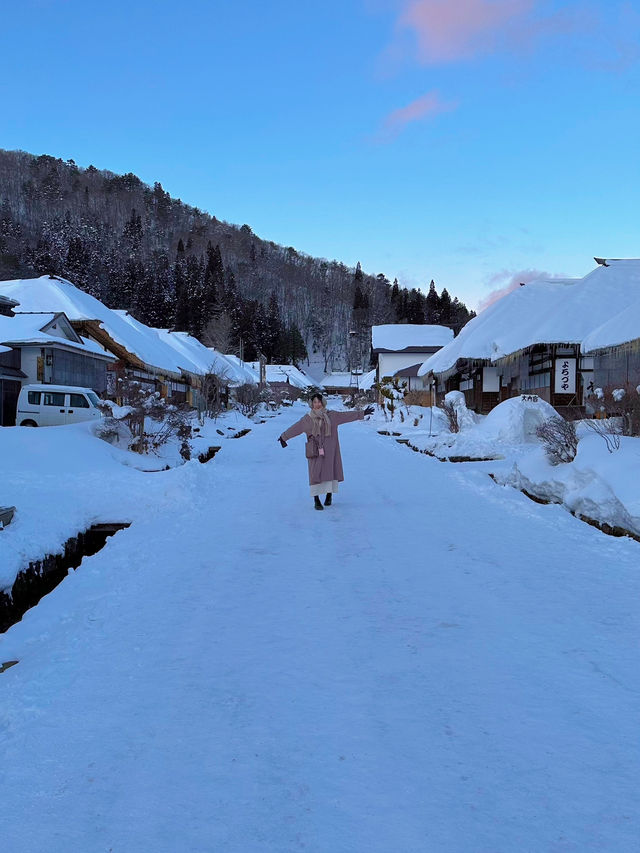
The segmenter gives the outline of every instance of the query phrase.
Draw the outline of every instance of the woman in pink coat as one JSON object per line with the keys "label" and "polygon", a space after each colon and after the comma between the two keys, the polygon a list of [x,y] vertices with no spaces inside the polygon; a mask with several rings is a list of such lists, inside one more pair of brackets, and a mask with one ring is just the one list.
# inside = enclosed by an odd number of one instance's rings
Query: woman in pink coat
{"label": "woman in pink coat", "polygon": [[326,494],[324,506],[330,506],[332,502],[332,494],[338,491],[338,483],[344,480],[338,433],[338,425],[345,423],[363,419],[365,415],[372,414],[374,410],[371,405],[363,411],[339,412],[328,410],[322,395],[318,393],[312,397],[310,412],[282,433],[278,440],[284,449],[288,440],[303,433],[307,436],[306,454],[308,461],[309,481],[311,494],[314,499],[315,510],[324,510],[319,495]]}

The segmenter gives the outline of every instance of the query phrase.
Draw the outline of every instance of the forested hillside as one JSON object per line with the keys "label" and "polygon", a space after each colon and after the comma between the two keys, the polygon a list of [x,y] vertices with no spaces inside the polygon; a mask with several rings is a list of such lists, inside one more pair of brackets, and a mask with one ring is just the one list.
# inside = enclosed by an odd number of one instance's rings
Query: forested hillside
{"label": "forested hillside", "polygon": [[362,346],[373,323],[441,323],[458,331],[473,314],[445,289],[439,295],[433,281],[426,297],[420,290],[401,288],[382,273],[372,276],[335,261],[318,259],[257,237],[248,225],[234,226],[169,196],[159,182],[150,187],[133,174],[119,175],[90,166],[84,170],[71,161],[0,149],[0,280],[51,273],[63,276],[112,307],[125,308],[146,324],[189,331],[209,344],[228,351],[243,349],[244,357],[251,360],[259,349],[272,361],[302,361],[312,348],[322,354],[327,369],[354,366],[354,358],[368,363],[368,346]]}

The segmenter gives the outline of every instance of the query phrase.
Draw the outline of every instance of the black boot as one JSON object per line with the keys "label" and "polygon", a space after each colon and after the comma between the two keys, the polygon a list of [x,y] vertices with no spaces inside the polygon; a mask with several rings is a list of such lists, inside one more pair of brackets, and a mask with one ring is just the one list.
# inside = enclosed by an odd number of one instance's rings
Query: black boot
{"label": "black boot", "polygon": [[317,510],[322,510],[324,509],[319,497],[320,496],[314,496],[314,508]]}
{"label": "black boot", "polygon": [[325,498],[324,505],[328,507],[329,506],[331,506],[332,502],[332,493],[327,493]]}

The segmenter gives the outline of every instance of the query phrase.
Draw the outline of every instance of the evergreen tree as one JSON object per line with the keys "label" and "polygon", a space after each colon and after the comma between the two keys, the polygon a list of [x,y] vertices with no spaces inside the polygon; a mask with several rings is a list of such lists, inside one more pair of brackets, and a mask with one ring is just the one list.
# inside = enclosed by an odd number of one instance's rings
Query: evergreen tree
{"label": "evergreen tree", "polygon": [[174,329],[178,331],[188,331],[190,320],[190,310],[185,251],[184,245],[181,238],[178,243],[174,268],[175,298],[175,306]]}
{"label": "evergreen tree", "polygon": [[428,293],[426,299],[425,313],[426,315],[426,322],[430,324],[439,324],[440,316],[440,298],[437,293],[434,281],[431,280]]}
{"label": "evergreen tree", "polygon": [[448,327],[451,323],[451,309],[452,305],[451,298],[446,288],[444,288],[440,296],[440,324]]}
{"label": "evergreen tree", "polygon": [[426,322],[425,315],[425,297],[416,289],[412,289],[409,296],[408,303],[408,315],[407,319],[409,323],[418,324],[423,324]]}
{"label": "evergreen tree", "polygon": [[266,319],[266,331],[263,352],[269,362],[274,363],[275,361],[282,331],[282,323],[275,289],[271,294],[268,307]]}
{"label": "evergreen tree", "polygon": [[204,266],[202,260],[193,255],[188,255],[186,262],[186,284],[188,293],[189,315],[188,327],[190,334],[200,339],[207,320],[204,284]]}
{"label": "evergreen tree", "polygon": [[219,244],[213,247],[210,240],[207,246],[207,257],[204,275],[204,304],[205,324],[215,314],[219,307],[218,300],[222,297],[224,290],[224,269]]}
{"label": "evergreen tree", "polygon": [[242,300],[238,297],[235,275],[232,267],[225,267],[225,280],[222,300],[222,308],[229,318],[231,325],[232,342],[234,346],[238,346],[240,333],[240,314],[242,310]]}
{"label": "evergreen tree", "polygon": [[33,263],[35,271],[38,275],[53,274],[60,274],[51,251],[51,247],[48,239],[45,237],[39,240],[35,251],[33,255]]}
{"label": "evergreen tree", "polygon": [[134,313],[138,314],[138,299],[141,293],[145,275],[144,265],[135,258],[130,258],[125,265],[124,273],[120,290],[120,303],[118,307]]}
{"label": "evergreen tree", "polygon": [[123,230],[123,242],[130,254],[137,253],[142,245],[143,232],[141,216],[133,208],[132,213]]}
{"label": "evergreen tree", "polygon": [[308,355],[305,343],[297,324],[293,324],[290,328],[289,332],[290,342],[290,353],[289,353],[291,361],[295,366],[299,366],[300,362],[308,358]]}

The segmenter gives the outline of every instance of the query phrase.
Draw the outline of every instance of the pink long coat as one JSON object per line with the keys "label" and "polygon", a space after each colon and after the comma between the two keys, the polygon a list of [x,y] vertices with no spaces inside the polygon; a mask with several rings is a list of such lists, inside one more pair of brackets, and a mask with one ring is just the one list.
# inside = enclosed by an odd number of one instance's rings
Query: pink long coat
{"label": "pink long coat", "polygon": [[[344,480],[338,433],[338,425],[364,419],[364,411],[342,412],[326,410],[331,423],[331,432],[329,436],[324,435],[324,423],[322,427],[320,438],[316,437],[319,447],[324,447],[324,455],[308,459],[309,485],[315,485],[325,482],[336,480],[340,482]],[[312,434],[312,421],[310,415],[306,415],[282,433],[281,438],[286,441],[303,433],[309,438]]]}

